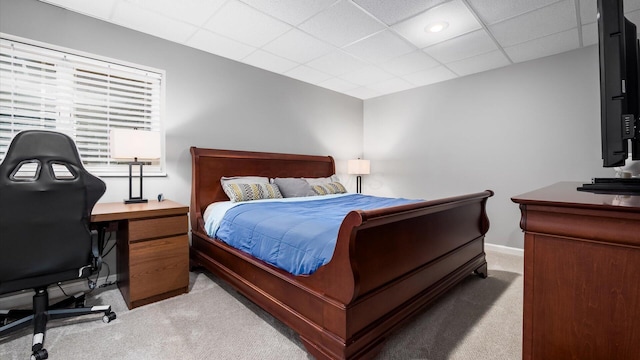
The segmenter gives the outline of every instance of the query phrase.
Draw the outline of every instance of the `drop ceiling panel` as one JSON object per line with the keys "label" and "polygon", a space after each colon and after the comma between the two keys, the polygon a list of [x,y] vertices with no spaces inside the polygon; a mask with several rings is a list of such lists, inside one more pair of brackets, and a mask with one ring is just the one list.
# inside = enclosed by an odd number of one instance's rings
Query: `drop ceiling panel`
{"label": "drop ceiling panel", "polygon": [[163,16],[157,13],[128,2],[120,2],[116,7],[112,17],[113,22],[124,25],[130,28],[175,42],[182,43],[198,30],[196,26]]}
{"label": "drop ceiling panel", "polygon": [[577,19],[575,11],[575,6],[572,0],[570,1],[562,1],[538,10],[532,11],[526,14],[512,18],[508,20],[494,25],[488,27],[502,47],[507,47],[522,43],[556,33],[568,30],[577,26]]}
{"label": "drop ceiling panel", "polygon": [[384,95],[374,90],[367,87],[357,87],[359,88],[352,89],[348,91],[345,91],[345,94],[362,99],[366,99],[376,97],[382,95]]}
{"label": "drop ceiling panel", "polygon": [[279,56],[274,55],[268,52],[261,50],[257,50],[241,60],[244,62],[244,63],[267,70],[272,72],[281,73],[288,71],[299,65],[298,63],[289,60]]}
{"label": "drop ceiling panel", "polygon": [[490,52],[498,49],[494,41],[484,29],[465,34],[456,38],[439,43],[424,49],[425,52],[435,59],[443,63],[447,63],[464,59],[474,56]]}
{"label": "drop ceiling panel", "polygon": [[[416,46],[421,48],[438,43],[481,28],[481,24],[477,20],[471,12],[461,0],[455,0],[440,5],[426,11],[412,18],[392,26],[393,29]],[[447,22],[448,27],[442,31],[437,33],[430,33],[425,31],[425,27],[432,24],[443,21]]]}
{"label": "drop ceiling panel", "polygon": [[332,78],[330,79],[319,83],[319,87],[320,86],[339,92],[345,92],[357,88],[358,86],[354,84],[344,80],[337,78]]}
{"label": "drop ceiling panel", "polygon": [[361,61],[350,55],[340,50],[335,50],[333,52],[307,63],[308,66],[332,75],[338,76],[348,72],[351,72],[366,66],[365,62]]}
{"label": "drop ceiling panel", "polygon": [[275,54],[278,54],[286,58],[300,63],[304,63],[326,54],[332,51],[333,47],[328,44],[309,35],[295,28],[266,45],[264,49]]}
{"label": "drop ceiling panel", "polygon": [[352,0],[359,6],[388,25],[392,25],[400,21],[416,15],[428,9],[445,2],[449,0],[406,0],[400,1],[378,0]]}
{"label": "drop ceiling panel", "polygon": [[588,46],[593,45],[598,43],[598,30],[596,21],[591,23],[586,25],[582,25],[582,36],[583,46]]}
{"label": "drop ceiling panel", "polygon": [[248,6],[237,1],[230,1],[221,8],[211,19],[207,24],[206,28],[214,32],[249,45],[257,47],[263,46],[291,29],[290,25],[275,19]]}
{"label": "drop ceiling panel", "polygon": [[476,0],[467,0],[471,6],[478,14],[483,21],[487,24],[492,24],[518,16],[534,10],[536,10],[563,0],[518,0],[498,1]]}
{"label": "drop ceiling panel", "polygon": [[402,77],[405,80],[418,86],[422,86],[448,80],[458,76],[450,70],[444,66],[439,66],[432,69],[422,71],[415,73],[409,74]]}
{"label": "drop ceiling panel", "polygon": [[199,30],[194,36],[190,38],[186,45],[214,54],[234,60],[240,60],[256,50],[256,48],[250,46],[211,32],[207,30]]}
{"label": "drop ceiling panel", "polygon": [[393,74],[400,76],[425,70],[438,66],[440,63],[422,51],[416,50],[414,52],[397,57],[387,62],[380,64],[380,67]]}
{"label": "drop ceiling panel", "polygon": [[[413,87],[431,84],[517,62],[529,60],[597,43],[596,0],[300,0],[39,0],[45,3],[61,7],[237,61],[246,63],[269,71],[364,99]],[[624,0],[625,15],[640,26],[640,0]],[[425,27],[436,21],[445,21],[449,26],[437,34],[424,32]]]}
{"label": "drop ceiling panel", "polygon": [[298,25],[319,12],[327,8],[338,1],[336,0],[241,0],[242,2],[251,6],[254,8],[292,25]]}
{"label": "drop ceiling panel", "polygon": [[226,0],[182,0],[178,1],[172,0],[136,0],[130,2],[141,7],[165,16],[183,21],[198,26],[204,25],[209,18],[224,4]]}
{"label": "drop ceiling panel", "polygon": [[393,75],[375,66],[367,66],[358,70],[344,74],[340,78],[354,84],[363,86],[379,82],[390,79],[394,77]]}
{"label": "drop ceiling panel", "polygon": [[340,47],[363,38],[384,29],[383,25],[360,10],[347,0],[343,0],[335,5],[320,13],[300,25],[301,29],[318,38]]}
{"label": "drop ceiling panel", "polygon": [[302,65],[284,73],[285,75],[308,83],[317,84],[329,79],[333,76],[327,74],[320,71],[304,65]]}
{"label": "drop ceiling panel", "polygon": [[504,54],[498,50],[493,51],[469,58],[453,62],[447,64],[448,67],[460,76],[468,75],[485,71],[509,65],[511,63]]}
{"label": "drop ceiling panel", "polygon": [[400,78],[392,78],[381,82],[368,85],[367,88],[372,89],[382,94],[392,93],[409,89],[414,85]]}
{"label": "drop ceiling panel", "polygon": [[344,48],[345,51],[361,59],[375,64],[380,63],[411,52],[415,50],[415,48],[399,37],[390,31],[385,30],[355,43]]}
{"label": "drop ceiling panel", "polygon": [[555,54],[571,50],[578,48],[578,34],[577,29],[573,29],[560,33],[554,34],[510,47],[506,47],[505,50],[509,57],[515,62],[520,62],[530,60]]}

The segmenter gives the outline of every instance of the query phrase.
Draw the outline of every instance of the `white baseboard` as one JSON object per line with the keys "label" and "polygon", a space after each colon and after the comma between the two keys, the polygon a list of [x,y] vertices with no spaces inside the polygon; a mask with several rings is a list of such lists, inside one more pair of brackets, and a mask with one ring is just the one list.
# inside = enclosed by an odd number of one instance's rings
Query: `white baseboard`
{"label": "white baseboard", "polygon": [[[6,310],[20,308],[30,308],[33,302],[34,290],[24,290],[0,296],[0,310]],[[86,279],[82,279],[64,283],[60,285],[64,290],[67,295],[71,296],[81,292],[86,293],[90,290]],[[53,299],[60,299],[66,297],[62,291],[58,286],[50,286],[48,289],[50,302],[52,304],[56,301]],[[104,284],[106,281],[106,276],[98,278],[97,284]]]}
{"label": "white baseboard", "polygon": [[485,243],[485,248],[488,250],[502,253],[514,255],[519,256],[523,256],[524,254],[524,250],[522,249],[516,248],[500,245]]}

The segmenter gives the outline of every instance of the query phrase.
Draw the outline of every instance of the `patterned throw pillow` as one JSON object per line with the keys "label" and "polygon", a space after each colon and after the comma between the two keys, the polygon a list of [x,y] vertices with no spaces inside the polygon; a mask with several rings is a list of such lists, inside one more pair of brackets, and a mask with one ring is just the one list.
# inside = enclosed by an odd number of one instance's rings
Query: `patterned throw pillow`
{"label": "patterned throw pillow", "polygon": [[237,202],[264,199],[282,198],[282,196],[277,185],[273,184],[257,183],[248,184],[240,183],[226,183],[223,187],[223,189],[232,202]]}
{"label": "patterned throw pillow", "polygon": [[332,183],[327,183],[320,185],[316,185],[312,186],[313,191],[318,195],[336,194],[345,193],[348,191],[346,189],[341,183],[337,182],[330,182]]}

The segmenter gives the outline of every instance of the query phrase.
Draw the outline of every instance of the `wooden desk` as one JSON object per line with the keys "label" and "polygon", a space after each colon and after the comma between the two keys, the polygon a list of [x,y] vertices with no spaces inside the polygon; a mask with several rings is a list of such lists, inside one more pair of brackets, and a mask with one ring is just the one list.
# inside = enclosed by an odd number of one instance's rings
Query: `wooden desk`
{"label": "wooden desk", "polygon": [[598,359],[637,360],[640,353],[640,196],[600,195],[575,190],[581,183],[566,183],[557,184],[514,197],[513,201],[519,204],[522,214],[520,226],[525,231],[524,280],[523,359]]}
{"label": "wooden desk", "polygon": [[160,202],[151,200],[145,204],[99,203],[93,208],[91,220],[92,224],[117,222],[118,228],[116,236],[118,286],[129,309],[187,292],[189,283],[189,256],[187,207],[169,200]]}

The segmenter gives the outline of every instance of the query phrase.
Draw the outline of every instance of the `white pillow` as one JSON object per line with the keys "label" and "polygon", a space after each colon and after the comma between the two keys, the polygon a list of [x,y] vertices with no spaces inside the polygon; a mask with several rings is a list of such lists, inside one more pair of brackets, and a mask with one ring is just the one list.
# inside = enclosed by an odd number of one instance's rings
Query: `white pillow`
{"label": "white pillow", "polygon": [[329,183],[340,182],[340,180],[335,174],[329,177],[311,178],[302,178],[308,183],[312,186],[319,185],[324,185]]}

